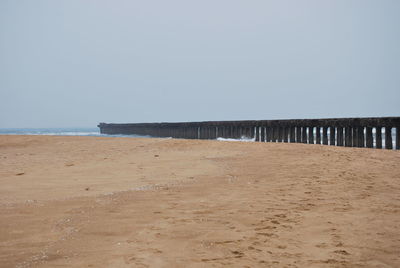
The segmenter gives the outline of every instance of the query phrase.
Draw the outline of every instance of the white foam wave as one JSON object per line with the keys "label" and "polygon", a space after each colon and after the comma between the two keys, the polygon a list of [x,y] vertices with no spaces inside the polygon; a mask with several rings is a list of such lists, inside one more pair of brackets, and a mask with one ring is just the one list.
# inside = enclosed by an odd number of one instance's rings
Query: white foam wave
{"label": "white foam wave", "polygon": [[217,140],[220,141],[234,141],[249,142],[253,142],[256,140],[253,138],[251,138],[243,136],[241,138],[237,139],[230,138],[226,138],[218,137]]}

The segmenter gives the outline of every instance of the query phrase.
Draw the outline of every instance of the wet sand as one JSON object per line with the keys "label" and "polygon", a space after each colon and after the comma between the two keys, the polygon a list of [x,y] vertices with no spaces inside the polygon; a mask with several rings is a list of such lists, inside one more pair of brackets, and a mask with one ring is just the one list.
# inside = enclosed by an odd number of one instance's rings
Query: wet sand
{"label": "wet sand", "polygon": [[400,267],[400,151],[395,151],[296,144],[258,143],[163,139],[40,136],[0,136],[0,267],[217,267],[221,266],[236,267]]}

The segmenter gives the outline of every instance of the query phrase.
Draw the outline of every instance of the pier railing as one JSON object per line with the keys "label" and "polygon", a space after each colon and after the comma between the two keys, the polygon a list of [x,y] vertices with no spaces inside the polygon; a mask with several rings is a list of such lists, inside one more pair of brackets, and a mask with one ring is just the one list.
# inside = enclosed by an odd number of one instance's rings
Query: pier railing
{"label": "pier railing", "polygon": [[176,123],[146,123],[124,124],[114,124],[100,123],[98,126],[102,134],[146,135],[156,137],[166,137],[190,139],[215,139],[219,138],[234,139],[246,138],[253,139],[257,142],[280,142],[295,143],[318,144],[339,146],[396,149],[400,149],[400,117],[381,117],[379,118],[343,118],[321,119],[304,119],[288,120],[224,121],[188,122]]}

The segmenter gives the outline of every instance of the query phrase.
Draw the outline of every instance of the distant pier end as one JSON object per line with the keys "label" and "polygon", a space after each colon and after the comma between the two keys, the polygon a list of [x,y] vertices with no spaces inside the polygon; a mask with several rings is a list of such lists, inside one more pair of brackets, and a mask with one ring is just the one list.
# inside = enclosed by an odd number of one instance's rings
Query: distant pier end
{"label": "distant pier end", "polygon": [[[155,137],[167,137],[189,139],[211,139],[224,138],[239,139],[244,137],[252,139],[259,142],[281,142],[294,143],[317,144],[351,147],[382,148],[390,149],[400,149],[400,117],[377,117],[373,118],[346,118],[312,119],[271,120],[221,121],[188,122],[170,123],[147,123],[115,124],[101,123],[98,125],[101,134],[145,135]],[[395,148],[393,148],[393,137],[395,140]]]}

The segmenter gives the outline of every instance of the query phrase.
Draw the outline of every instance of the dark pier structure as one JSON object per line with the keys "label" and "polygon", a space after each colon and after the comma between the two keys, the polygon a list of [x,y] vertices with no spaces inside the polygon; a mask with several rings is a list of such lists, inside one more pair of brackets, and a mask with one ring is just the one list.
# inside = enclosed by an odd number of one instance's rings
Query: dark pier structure
{"label": "dark pier structure", "polygon": [[[276,120],[216,121],[169,123],[144,123],[122,124],[114,124],[100,123],[98,126],[102,134],[145,135],[155,137],[167,137],[187,139],[209,139],[226,138],[237,139],[244,138],[253,139],[257,142],[274,142],[297,143],[331,145],[335,146],[400,149],[400,117],[381,117],[377,118],[348,118],[314,119]],[[395,133],[395,148],[393,148],[393,133]]]}

